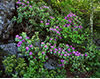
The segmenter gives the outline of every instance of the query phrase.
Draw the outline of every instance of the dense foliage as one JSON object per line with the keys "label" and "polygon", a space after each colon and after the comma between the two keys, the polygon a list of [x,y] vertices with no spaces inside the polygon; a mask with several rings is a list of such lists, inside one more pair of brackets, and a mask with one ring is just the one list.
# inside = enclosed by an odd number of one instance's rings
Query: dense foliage
{"label": "dense foliage", "polygon": [[[7,57],[3,62],[5,69],[5,74],[8,76],[12,77],[39,78],[44,78],[42,77],[49,78],[63,78],[67,77],[66,74],[67,73],[66,68],[69,68],[69,71],[73,73],[75,72],[79,73],[83,73],[94,72],[100,67],[100,60],[99,55],[100,57],[100,51],[96,50],[96,45],[94,44],[90,46],[90,36],[89,16],[91,12],[90,7],[90,1],[88,0],[61,0],[63,1],[57,0],[49,0],[50,4],[45,0],[20,0],[16,1],[16,6],[18,15],[14,16],[13,20],[22,25],[23,30],[21,34],[17,34],[15,38],[15,40],[17,43],[18,50],[19,50],[22,57],[18,57],[14,55],[10,57]],[[44,64],[49,60],[50,56],[56,58],[56,68],[50,70],[44,67]],[[99,16],[98,14],[96,17]],[[1,70],[0,73],[2,73]]]}

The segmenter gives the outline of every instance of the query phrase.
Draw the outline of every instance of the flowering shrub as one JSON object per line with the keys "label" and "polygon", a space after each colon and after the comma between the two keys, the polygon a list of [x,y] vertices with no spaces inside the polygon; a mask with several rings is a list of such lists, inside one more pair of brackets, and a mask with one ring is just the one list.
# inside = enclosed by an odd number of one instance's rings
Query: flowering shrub
{"label": "flowering shrub", "polygon": [[41,52],[39,47],[35,45],[35,42],[39,42],[38,32],[35,32],[36,35],[32,36],[31,40],[26,34],[26,33],[23,32],[21,35],[22,36],[16,35],[16,39],[14,39],[18,42],[17,47],[18,45],[18,50],[23,52],[21,53],[25,56],[30,57],[28,58],[30,61],[30,58],[34,58],[33,59],[38,57],[42,60],[41,61],[45,62],[45,59],[46,55],[41,53]]}
{"label": "flowering shrub", "polygon": [[56,39],[52,37],[52,38],[47,37],[47,39],[43,42],[41,42],[42,49],[42,53],[45,54],[49,53],[58,57],[59,59],[58,58],[60,68],[61,66],[65,67],[65,65],[71,64],[72,65],[72,69],[79,69],[77,68],[81,69],[81,66],[85,63],[82,61],[85,61],[88,56],[88,53],[86,53],[82,54],[81,52],[77,51],[78,50],[73,47],[73,46],[66,44],[62,43],[58,44]]}
{"label": "flowering shrub", "polygon": [[[43,68],[44,64],[46,61],[47,59],[48,61],[48,57],[46,53],[41,51],[42,50],[40,46],[40,49],[39,47],[35,45],[35,42],[39,41],[38,32],[36,32],[34,36],[31,37],[33,38],[29,38],[26,34],[26,33],[23,32],[21,35],[16,35],[16,39],[14,39],[18,42],[17,47],[18,45],[18,50],[21,51],[23,55],[27,57],[29,62],[29,67],[27,67],[27,73],[26,71],[23,77],[27,77],[25,78],[29,77],[33,77],[31,78],[36,77],[53,77],[53,78],[58,76],[54,73],[56,75],[55,77],[52,73],[51,75],[51,71],[49,72],[45,69]],[[55,72],[54,70],[53,72]]]}
{"label": "flowering shrub", "polygon": [[[90,42],[89,39],[89,29],[85,29],[83,26],[82,21],[82,19],[76,15],[70,12],[67,16],[53,16],[53,12],[51,8],[47,6],[46,5],[44,2],[36,2],[33,0],[28,1],[26,0],[19,0],[15,3],[17,4],[18,17],[14,19],[16,19],[18,23],[22,23],[22,21],[27,20],[28,28],[30,28],[29,32],[30,30],[31,32],[33,28],[36,31],[38,30],[39,32],[35,32],[35,34],[34,36],[32,31],[31,34],[33,35],[31,38],[27,36],[28,35],[24,32],[23,31],[21,35],[16,35],[16,42],[18,42],[17,46],[19,51],[21,51],[21,54],[27,58],[29,62],[28,64],[27,71],[24,75],[24,77],[42,77],[41,75],[48,73],[49,74],[49,72],[45,69],[44,68],[44,64],[49,58],[48,54],[52,56],[54,56],[58,58],[57,60],[59,65],[56,69],[63,69],[69,66],[71,71],[77,71],[85,72],[93,69],[90,68],[94,66],[93,64],[98,61],[98,57],[96,60],[96,55],[100,56],[99,55],[95,50],[95,46],[93,47],[94,51],[92,51],[92,47],[89,47],[88,43]],[[44,37],[41,41],[39,35],[40,35],[41,37],[40,33],[41,34],[46,37]],[[54,77],[54,75],[48,75],[47,77],[51,76]],[[40,45],[36,45],[37,41]],[[95,58],[94,62],[93,63],[92,60]],[[96,63],[96,67],[98,64],[100,63]],[[91,61],[92,63],[91,65]],[[38,72],[38,76],[37,74]],[[34,26],[36,27],[33,27]],[[87,40],[87,43],[86,42]],[[81,50],[82,49],[84,50]],[[91,52],[93,53],[90,53]]]}
{"label": "flowering shrub", "polygon": [[47,18],[51,15],[52,15],[52,11],[50,7],[46,6],[46,2],[45,4],[42,0],[42,2],[37,2],[37,3],[33,0],[32,1],[22,0],[18,0],[16,3],[17,13],[18,11],[18,17],[14,17],[15,20],[19,23],[20,23],[24,20],[28,20],[30,24],[34,25],[35,26],[40,26],[37,24],[41,23],[38,21],[42,20],[46,21]]}

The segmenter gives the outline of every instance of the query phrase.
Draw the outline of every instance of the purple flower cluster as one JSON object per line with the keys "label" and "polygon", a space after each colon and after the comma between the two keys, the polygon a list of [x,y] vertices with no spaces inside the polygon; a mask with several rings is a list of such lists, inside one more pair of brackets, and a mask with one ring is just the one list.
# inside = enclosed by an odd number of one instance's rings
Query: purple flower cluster
{"label": "purple flower cluster", "polygon": [[40,21],[40,23],[43,23],[43,21]]}
{"label": "purple flower cluster", "polygon": [[46,25],[49,25],[51,23],[46,23]]}
{"label": "purple flower cluster", "polygon": [[21,45],[24,41],[24,39],[22,39],[22,36],[16,35],[16,38],[20,40],[21,40],[23,41],[19,41],[17,45],[17,47],[20,47]]}
{"label": "purple flower cluster", "polygon": [[65,65],[63,64],[59,64],[60,67]]}
{"label": "purple flower cluster", "polygon": [[49,9],[49,7],[47,6],[43,6],[43,8],[45,8]]}
{"label": "purple flower cluster", "polygon": [[73,25],[73,27],[71,28],[73,28],[77,29],[75,28],[79,29],[78,28],[82,29],[83,28],[79,23],[79,26],[74,25],[73,20],[73,18],[76,18],[76,15],[72,13],[69,13],[67,16],[66,15],[64,19],[68,20],[69,24],[65,24],[64,27],[67,27],[65,26],[70,27],[68,26]]}
{"label": "purple flower cluster", "polygon": [[51,19],[55,18],[51,16],[50,16]]}
{"label": "purple flower cluster", "polygon": [[17,45],[17,47],[20,47],[22,43],[22,41],[19,41]]}
{"label": "purple flower cluster", "polygon": [[74,17],[72,16],[76,17],[76,15],[72,13],[70,13],[66,16],[69,17]]}
{"label": "purple flower cluster", "polygon": [[[55,28],[54,30],[54,28],[50,28],[50,30],[54,31],[58,34],[62,34]],[[58,26],[57,25],[57,27],[58,27]]]}
{"label": "purple flower cluster", "polygon": [[[29,6],[31,9],[32,7],[33,6],[29,5],[29,1],[22,0],[24,1],[22,2],[19,0],[15,3],[18,5],[20,5],[24,7]],[[17,6],[16,6],[17,8],[19,7]]]}
{"label": "purple flower cluster", "polygon": [[32,52],[29,52],[29,55],[32,55]]}

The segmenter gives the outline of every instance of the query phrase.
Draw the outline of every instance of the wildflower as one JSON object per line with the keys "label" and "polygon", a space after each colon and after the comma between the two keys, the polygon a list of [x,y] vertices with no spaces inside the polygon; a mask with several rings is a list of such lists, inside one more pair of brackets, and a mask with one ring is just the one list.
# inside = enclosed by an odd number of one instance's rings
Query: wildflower
{"label": "wildflower", "polygon": [[26,38],[29,39],[28,35]]}
{"label": "wildflower", "polygon": [[32,45],[29,46],[30,48],[34,46]]}
{"label": "wildflower", "polygon": [[22,40],[21,42],[20,40],[18,44],[22,44]]}
{"label": "wildflower", "polygon": [[51,48],[54,48],[54,46],[51,46]]}
{"label": "wildflower", "polygon": [[23,42],[25,42],[24,38],[22,41]]}
{"label": "wildflower", "polygon": [[75,51],[72,52],[75,54]]}
{"label": "wildflower", "polygon": [[32,57],[35,59],[37,57]]}
{"label": "wildflower", "polygon": [[81,25],[79,27],[80,29],[83,28]]}
{"label": "wildflower", "polygon": [[65,50],[62,51],[65,52]]}
{"label": "wildflower", "polygon": [[42,9],[41,6],[40,9]]}
{"label": "wildflower", "polygon": [[52,38],[49,39],[52,40]]}
{"label": "wildflower", "polygon": [[51,19],[55,18],[51,16],[50,16]]}
{"label": "wildflower", "polygon": [[43,23],[43,21],[40,21],[40,23]]}
{"label": "wildflower", "polygon": [[18,36],[20,35],[16,35],[16,38],[20,37]]}
{"label": "wildflower", "polygon": [[69,56],[71,54],[68,53],[67,55]]}
{"label": "wildflower", "polygon": [[48,44],[51,45],[51,43]]}
{"label": "wildflower", "polygon": [[64,52],[67,54],[67,51]]}
{"label": "wildflower", "polygon": [[76,48],[72,47],[73,50]]}
{"label": "wildflower", "polygon": [[58,30],[54,29],[52,30],[56,31]]}
{"label": "wildflower", "polygon": [[76,54],[75,52],[75,56],[78,56],[77,52]]}
{"label": "wildflower", "polygon": [[74,14],[72,15],[76,17],[76,15]]}
{"label": "wildflower", "polygon": [[61,51],[58,51],[58,53],[61,53]]}
{"label": "wildflower", "polygon": [[59,28],[59,26],[56,26],[56,28]]}
{"label": "wildflower", "polygon": [[29,49],[29,47],[26,47],[27,52]]}
{"label": "wildflower", "polygon": [[42,52],[43,55],[45,52]]}
{"label": "wildflower", "polygon": [[68,53],[71,54],[72,54],[72,52]]}
{"label": "wildflower", "polygon": [[67,19],[67,17],[63,18],[66,19]]}
{"label": "wildflower", "polygon": [[21,45],[22,44],[17,44],[17,47],[20,47]]}
{"label": "wildflower", "polygon": [[52,28],[50,28],[50,30],[55,30]]}
{"label": "wildflower", "polygon": [[61,56],[63,55],[62,53]]}
{"label": "wildflower", "polygon": [[75,52],[78,53],[78,51]]}
{"label": "wildflower", "polygon": [[63,29],[60,28],[59,30],[61,31]]}
{"label": "wildflower", "polygon": [[61,39],[62,39],[62,37],[58,37]]}
{"label": "wildflower", "polygon": [[61,34],[59,33],[61,32],[57,31],[58,34]]}
{"label": "wildflower", "polygon": [[33,8],[31,7],[33,6],[29,5],[30,8]]}
{"label": "wildflower", "polygon": [[80,56],[80,54],[75,55],[78,56]]}
{"label": "wildflower", "polygon": [[74,23],[71,24],[74,25]]}
{"label": "wildflower", "polygon": [[80,55],[83,56],[83,54]]}
{"label": "wildflower", "polygon": [[84,55],[87,56],[87,54]]}
{"label": "wildflower", "polygon": [[22,5],[25,5],[23,2]]}
{"label": "wildflower", "polygon": [[61,65],[64,66],[64,64]]}
{"label": "wildflower", "polygon": [[56,53],[56,51],[53,52]]}
{"label": "wildflower", "polygon": [[29,55],[32,55],[32,52],[30,52]]}
{"label": "wildflower", "polygon": [[71,45],[70,47],[72,47]]}
{"label": "wildflower", "polygon": [[64,56],[67,56],[65,53]]}
{"label": "wildflower", "polygon": [[43,8],[48,8],[49,10],[49,7],[47,6],[43,6]]}
{"label": "wildflower", "polygon": [[72,22],[71,19],[67,20],[71,23]]}
{"label": "wildflower", "polygon": [[20,36],[19,39],[22,39],[22,36]]}
{"label": "wildflower", "polygon": [[71,26],[69,25],[71,24],[67,24],[67,27]]}
{"label": "wildflower", "polygon": [[55,51],[57,51],[57,48],[55,48]]}
{"label": "wildflower", "polygon": [[61,48],[57,48],[60,50],[61,50]]}
{"label": "wildflower", "polygon": [[65,24],[64,27],[66,26]]}
{"label": "wildflower", "polygon": [[66,44],[67,47],[70,47],[68,46],[70,45]]}
{"label": "wildflower", "polygon": [[67,16],[68,17],[70,17],[69,13]]}
{"label": "wildflower", "polygon": [[26,2],[29,3],[29,1]]}
{"label": "wildflower", "polygon": [[47,45],[43,46],[46,48],[47,48]]}
{"label": "wildflower", "polygon": [[78,26],[73,26],[76,28],[78,28]]}
{"label": "wildflower", "polygon": [[49,25],[49,23],[46,23],[46,25]]}
{"label": "wildflower", "polygon": [[52,48],[50,51],[52,52]]}
{"label": "wildflower", "polygon": [[41,42],[41,44],[44,44],[44,42]]}
{"label": "wildflower", "polygon": [[61,60],[61,62],[64,62],[64,60]]}
{"label": "wildflower", "polygon": [[70,48],[67,50],[70,51]]}
{"label": "wildflower", "polygon": [[22,3],[18,1],[18,2],[15,3],[20,4]]}
{"label": "wildflower", "polygon": [[53,45],[56,46],[56,44]]}
{"label": "wildflower", "polygon": [[70,17],[72,17],[72,14],[70,14]]}
{"label": "wildflower", "polygon": [[18,6],[15,7],[18,8]]}

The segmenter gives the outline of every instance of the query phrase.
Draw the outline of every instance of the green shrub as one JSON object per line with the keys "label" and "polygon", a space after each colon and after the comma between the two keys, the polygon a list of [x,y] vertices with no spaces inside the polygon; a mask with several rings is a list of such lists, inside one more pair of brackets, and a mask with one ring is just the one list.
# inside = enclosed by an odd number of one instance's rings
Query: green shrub
{"label": "green shrub", "polygon": [[24,58],[18,58],[14,55],[7,57],[3,62],[3,64],[5,68],[5,74],[9,76],[16,77],[22,77],[24,75],[26,67],[27,67],[27,63],[26,65]]}

